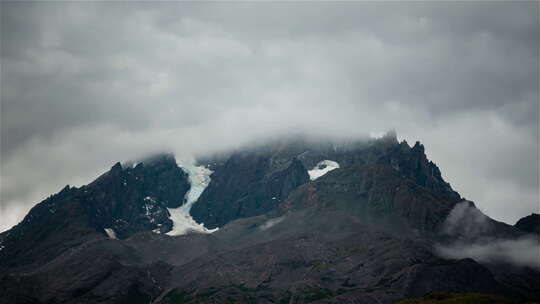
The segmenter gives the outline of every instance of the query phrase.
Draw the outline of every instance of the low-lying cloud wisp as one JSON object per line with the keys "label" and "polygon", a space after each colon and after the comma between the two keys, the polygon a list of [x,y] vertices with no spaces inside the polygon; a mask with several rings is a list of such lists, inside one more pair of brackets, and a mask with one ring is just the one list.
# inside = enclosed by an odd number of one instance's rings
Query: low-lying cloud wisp
{"label": "low-lying cloud wisp", "polygon": [[441,256],[454,259],[471,258],[479,262],[489,263],[496,262],[507,262],[519,266],[527,266],[540,269],[540,242],[539,238],[530,235],[515,240],[509,239],[484,239],[483,241],[475,243],[457,242],[449,246],[441,246],[437,247],[437,251]]}
{"label": "low-lying cloud wisp", "polygon": [[280,223],[281,222],[285,219],[285,216],[281,216],[283,217],[279,217],[270,219],[260,226],[260,229],[263,231],[268,229]]}
{"label": "low-lying cloud wisp", "polygon": [[498,262],[509,263],[519,266],[525,266],[540,269],[540,237],[532,234],[523,235],[514,239],[509,236],[498,237],[496,231],[495,222],[485,215],[470,202],[465,201],[456,205],[447,218],[443,227],[442,232],[448,235],[461,238],[453,243],[444,245],[440,244],[435,247],[435,250],[441,257],[455,259],[470,258],[482,263],[491,263]]}

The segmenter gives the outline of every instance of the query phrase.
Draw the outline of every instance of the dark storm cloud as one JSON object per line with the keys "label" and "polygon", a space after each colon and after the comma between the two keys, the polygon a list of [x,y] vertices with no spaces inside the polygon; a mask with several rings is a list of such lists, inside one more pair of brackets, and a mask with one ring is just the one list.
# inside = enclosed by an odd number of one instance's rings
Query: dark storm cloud
{"label": "dark storm cloud", "polygon": [[412,2],[406,3],[332,2],[208,2],[204,3],[186,2],[76,2],[1,2],[2,107],[2,209],[0,230],[16,222],[31,205],[66,184],[86,183],[114,162],[165,149],[184,155],[234,147],[256,138],[288,134],[291,130],[318,135],[353,137],[395,128],[400,136],[412,142],[419,139],[426,144],[429,157],[439,164],[446,178],[463,195],[472,200],[487,214],[501,220],[511,221],[538,209],[538,62],[538,2]]}

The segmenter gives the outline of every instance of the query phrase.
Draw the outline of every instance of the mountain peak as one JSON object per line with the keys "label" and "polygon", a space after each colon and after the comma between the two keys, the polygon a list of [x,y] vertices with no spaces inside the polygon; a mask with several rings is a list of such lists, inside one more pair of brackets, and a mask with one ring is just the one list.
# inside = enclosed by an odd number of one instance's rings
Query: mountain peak
{"label": "mountain peak", "polygon": [[412,150],[421,154],[424,154],[425,152],[425,148],[423,144],[419,141],[416,141],[414,147],[413,145]]}
{"label": "mountain peak", "polygon": [[111,168],[111,171],[119,171],[123,170],[123,168],[120,162],[116,162]]}
{"label": "mountain peak", "polygon": [[540,235],[540,214],[534,213],[531,214],[522,218],[518,220],[514,226],[519,229],[530,233],[535,233]]}
{"label": "mountain peak", "polygon": [[384,135],[383,135],[382,139],[388,142],[395,143],[397,144],[398,143],[397,134],[395,130],[390,130]]}

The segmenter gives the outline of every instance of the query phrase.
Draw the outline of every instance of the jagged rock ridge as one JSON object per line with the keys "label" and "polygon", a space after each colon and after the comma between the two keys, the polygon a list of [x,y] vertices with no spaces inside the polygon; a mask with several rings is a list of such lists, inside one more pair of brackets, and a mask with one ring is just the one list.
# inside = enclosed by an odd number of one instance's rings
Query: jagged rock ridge
{"label": "jagged rock ridge", "polygon": [[79,188],[67,186],[57,194],[51,196],[31,209],[23,221],[10,230],[2,234],[1,242],[4,249],[0,251],[0,259],[16,265],[24,265],[55,256],[71,246],[105,234],[104,229],[111,228],[121,240],[140,231],[157,231],[163,233],[170,231],[173,225],[166,207],[176,207],[180,206],[189,187],[186,174],[178,167],[173,156],[163,155],[147,159],[134,166],[124,167],[118,162],[107,172],[88,185]]}
{"label": "jagged rock ridge", "polygon": [[[423,144],[417,143],[411,148],[406,142],[398,143],[395,133],[391,132],[380,140],[344,142],[312,142],[302,139],[289,139],[232,153],[226,156],[221,155],[218,159],[204,159],[201,163],[211,167],[214,171],[210,185],[192,208],[191,213],[195,220],[211,228],[222,226],[231,220],[263,214],[272,210],[287,197],[291,190],[310,181],[306,172],[322,160],[336,161],[342,169],[335,172],[346,170],[353,165],[381,165],[395,170],[399,175],[412,180],[414,184],[430,191],[435,195],[454,202],[462,199],[442,177],[439,168],[426,157]],[[452,208],[452,203],[448,210]]]}

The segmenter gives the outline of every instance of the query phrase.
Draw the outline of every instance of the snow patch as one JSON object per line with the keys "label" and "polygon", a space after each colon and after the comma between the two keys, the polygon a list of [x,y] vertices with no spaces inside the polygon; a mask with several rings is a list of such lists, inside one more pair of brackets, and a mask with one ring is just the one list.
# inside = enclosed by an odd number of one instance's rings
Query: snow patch
{"label": "snow patch", "polygon": [[310,175],[310,180],[315,180],[320,177],[333,170],[336,169],[340,168],[340,166],[337,162],[329,160],[323,160],[318,163],[314,168],[308,171],[309,177]]}
{"label": "snow patch", "polygon": [[116,234],[114,230],[110,228],[104,228],[104,230],[110,239],[117,239],[117,238]]}
{"label": "snow patch", "polygon": [[188,175],[188,179],[190,183],[191,187],[186,196],[186,203],[178,208],[168,208],[173,225],[173,229],[166,234],[173,236],[185,234],[189,232],[211,233],[219,229],[218,228],[212,229],[208,229],[202,224],[197,223],[190,215],[190,210],[193,204],[195,203],[211,181],[210,175],[214,172],[203,166],[198,166],[198,167],[191,163],[192,164],[178,164]]}

